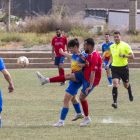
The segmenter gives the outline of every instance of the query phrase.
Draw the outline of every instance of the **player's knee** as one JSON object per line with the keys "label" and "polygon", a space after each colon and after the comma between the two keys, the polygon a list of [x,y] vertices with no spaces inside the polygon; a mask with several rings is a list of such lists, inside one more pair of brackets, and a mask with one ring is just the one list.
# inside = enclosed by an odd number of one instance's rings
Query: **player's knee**
{"label": "player's knee", "polygon": [[64,107],[66,107],[66,109],[69,105],[69,101],[70,103],[69,99],[65,98],[64,99],[63,104],[64,102]]}
{"label": "player's knee", "polygon": [[128,82],[127,84],[124,84],[124,87],[127,89],[129,86]]}
{"label": "player's knee", "polygon": [[65,79],[67,79],[71,78],[71,74],[66,74],[65,77]]}
{"label": "player's knee", "polygon": [[62,69],[62,67],[59,67],[59,71],[63,70]]}
{"label": "player's knee", "polygon": [[85,99],[83,96],[79,96],[79,100],[82,101],[86,100]]}

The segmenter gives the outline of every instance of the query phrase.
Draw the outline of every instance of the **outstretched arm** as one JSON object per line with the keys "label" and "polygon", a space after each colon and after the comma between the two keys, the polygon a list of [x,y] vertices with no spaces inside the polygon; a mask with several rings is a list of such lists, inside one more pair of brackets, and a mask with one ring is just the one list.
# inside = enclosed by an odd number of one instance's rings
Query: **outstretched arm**
{"label": "outstretched arm", "polygon": [[54,60],[54,50],[55,50],[53,45],[52,48],[52,60]]}
{"label": "outstretched arm", "polygon": [[70,59],[72,59],[72,54],[71,54],[64,52],[62,48],[60,48],[59,51],[59,53],[65,56]]}
{"label": "outstretched arm", "polygon": [[89,90],[92,89],[93,84],[95,76],[95,71],[91,71],[90,78],[90,85],[85,91],[86,95],[87,95]]}
{"label": "outstretched arm", "polygon": [[106,68],[107,70],[109,66],[113,61],[112,55],[111,54],[108,64],[107,63]]}
{"label": "outstretched arm", "polygon": [[9,73],[6,69],[4,69],[0,72],[2,72],[5,78],[9,84],[8,88],[9,90],[9,92],[13,92],[14,90],[14,88],[11,77]]}

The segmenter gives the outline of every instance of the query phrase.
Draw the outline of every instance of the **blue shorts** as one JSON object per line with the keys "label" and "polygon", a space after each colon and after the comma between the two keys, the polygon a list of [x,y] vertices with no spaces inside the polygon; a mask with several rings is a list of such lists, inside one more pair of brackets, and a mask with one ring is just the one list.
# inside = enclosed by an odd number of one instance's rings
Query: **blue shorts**
{"label": "blue shorts", "polygon": [[55,57],[55,60],[54,65],[58,65],[59,67],[59,63],[64,63],[65,59],[65,56],[61,56],[59,57]]}
{"label": "blue shorts", "polygon": [[78,89],[82,86],[82,83],[72,82],[74,81],[69,81],[69,85],[67,89],[65,91],[69,93],[73,96],[77,94],[78,93]]}
{"label": "blue shorts", "polygon": [[[89,82],[85,79],[84,74],[83,72],[75,72],[74,75],[75,73],[75,77],[77,81],[77,83],[82,83],[83,87],[81,91],[85,94],[85,90],[90,86],[90,82]],[[89,96],[88,95],[93,89],[96,85],[94,85],[93,84],[92,89],[89,90],[87,95],[85,96]]]}
{"label": "blue shorts", "polygon": [[0,90],[0,114],[2,111],[2,100],[1,89]]}
{"label": "blue shorts", "polygon": [[[105,68],[109,61],[104,61],[104,67],[105,71],[107,69]],[[112,66],[112,62],[109,66],[109,70]]]}

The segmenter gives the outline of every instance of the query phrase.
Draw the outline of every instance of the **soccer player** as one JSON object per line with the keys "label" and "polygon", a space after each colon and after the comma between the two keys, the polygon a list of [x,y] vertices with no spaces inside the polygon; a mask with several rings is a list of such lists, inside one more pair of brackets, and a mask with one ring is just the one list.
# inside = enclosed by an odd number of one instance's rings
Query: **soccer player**
{"label": "soccer player", "polygon": [[114,34],[114,39],[115,43],[114,44],[110,46],[111,54],[111,56],[109,62],[106,67],[107,69],[113,60],[111,71],[112,71],[113,87],[112,93],[114,102],[112,105],[116,110],[117,106],[117,102],[118,90],[117,92],[118,86],[118,80],[121,78],[123,82],[124,87],[128,90],[129,98],[130,101],[133,101],[133,95],[131,89],[131,85],[129,83],[129,69],[127,65],[128,63],[128,58],[130,59],[134,59],[134,55],[132,51],[130,46],[126,43],[122,41],[121,40],[121,33],[119,31],[115,31]]}
{"label": "soccer player", "polygon": [[[82,85],[82,83],[72,82],[74,81],[69,81],[69,86],[66,90],[66,93],[64,99],[64,103],[63,108],[61,112],[60,119],[57,123],[52,126],[56,126],[55,127],[63,126],[64,124],[65,119],[69,110],[70,101],[72,102],[74,107],[77,114],[72,120],[72,121],[76,121],[77,119],[84,118],[84,116],[81,111],[79,102],[78,101],[76,97],[77,92],[78,94],[78,90]],[[76,39],[72,39],[74,40],[70,40],[68,44],[68,47],[69,51],[73,54],[70,54],[65,52],[64,53],[62,48],[60,48],[59,52],[63,55],[69,58],[70,60],[71,58],[72,63],[71,70],[72,68],[72,73],[76,72],[80,72],[84,70],[84,68],[82,68],[85,64],[85,60],[84,62],[78,54],[82,53],[83,55],[87,57],[87,54],[83,52],[80,51],[79,46],[79,41]]]}
{"label": "soccer player", "polygon": [[86,126],[89,122],[90,124],[91,120],[89,116],[88,106],[88,102],[87,102],[86,98],[89,94],[94,88],[95,86],[99,84],[101,78],[102,68],[102,60],[98,51],[94,49],[94,44],[95,46],[94,40],[90,38],[87,38],[84,43],[84,47],[85,53],[89,54],[88,55],[86,59],[81,53],[81,58],[86,60],[85,67],[85,68],[84,72],[77,72],[69,74],[63,76],[59,76],[51,78],[46,78],[43,76],[38,72],[37,73],[38,76],[41,81],[42,86],[43,85],[47,83],[56,82],[62,82],[66,80],[69,80],[79,83],[81,83],[82,81],[83,87],[81,91],[79,99],[80,99],[85,116],[84,121],[79,125],[82,126]]}
{"label": "soccer player", "polygon": [[[55,53],[55,60],[54,65],[57,65],[58,66],[59,76],[64,75],[65,75],[65,72],[63,66],[65,60],[65,56],[63,56],[63,55],[59,53],[59,49],[62,48],[65,53],[65,45],[67,45],[67,40],[66,36],[61,35],[61,31],[58,27],[56,30],[56,35],[57,36],[53,37],[52,42],[52,59],[54,62],[54,51]],[[65,85],[65,81],[60,84],[61,85]],[[68,52],[68,47],[67,50]]]}
{"label": "soccer player", "polygon": [[105,42],[102,46],[102,58],[104,61],[104,68],[106,71],[107,78],[110,84],[107,86],[112,86],[113,85],[111,77],[111,73],[110,70],[112,65],[110,64],[107,70],[106,67],[106,66],[108,63],[111,55],[110,48],[111,45],[114,44],[114,43],[110,41],[110,34],[105,34]]}
{"label": "soccer player", "polygon": [[[14,87],[12,82],[11,77],[8,71],[7,71],[3,61],[1,57],[0,60],[0,70],[4,76],[4,77],[7,81],[9,83],[8,90],[9,88],[9,93],[14,91]],[[0,129],[1,127],[1,119],[2,105],[2,99],[1,88],[0,91]]]}

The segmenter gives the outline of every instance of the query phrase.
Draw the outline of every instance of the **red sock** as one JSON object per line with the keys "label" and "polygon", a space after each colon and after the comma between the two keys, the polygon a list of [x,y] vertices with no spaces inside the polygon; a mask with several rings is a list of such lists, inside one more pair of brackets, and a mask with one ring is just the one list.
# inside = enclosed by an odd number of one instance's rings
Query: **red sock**
{"label": "red sock", "polygon": [[59,76],[61,76],[61,70],[59,70]]}
{"label": "red sock", "polygon": [[62,76],[60,76],[49,78],[51,84],[52,81],[53,82],[64,82],[65,80],[65,78],[63,74]]}
{"label": "red sock", "polygon": [[85,116],[88,116],[89,114],[88,107],[88,103],[86,99],[85,101],[83,101],[81,102],[82,106]]}
{"label": "red sock", "polygon": [[64,69],[61,69],[59,72],[59,76],[64,75],[65,75],[65,73]]}
{"label": "red sock", "polygon": [[61,74],[64,75],[65,75],[65,73],[64,69],[61,69]]}

